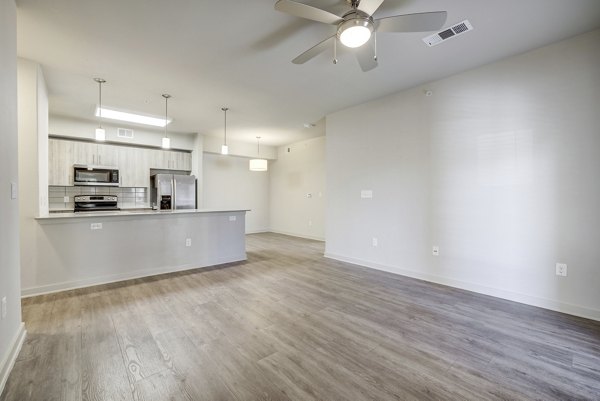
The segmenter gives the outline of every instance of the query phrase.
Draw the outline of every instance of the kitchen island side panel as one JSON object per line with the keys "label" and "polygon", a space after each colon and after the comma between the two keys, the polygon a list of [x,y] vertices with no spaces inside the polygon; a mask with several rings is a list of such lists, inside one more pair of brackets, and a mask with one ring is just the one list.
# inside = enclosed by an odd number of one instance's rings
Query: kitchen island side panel
{"label": "kitchen island side panel", "polygon": [[[36,244],[30,248],[35,254],[34,263],[23,271],[22,295],[27,296],[124,280],[245,260],[245,211],[224,211],[222,212],[174,214],[100,216],[82,218],[38,219]],[[186,246],[186,239],[191,241],[190,246]]]}

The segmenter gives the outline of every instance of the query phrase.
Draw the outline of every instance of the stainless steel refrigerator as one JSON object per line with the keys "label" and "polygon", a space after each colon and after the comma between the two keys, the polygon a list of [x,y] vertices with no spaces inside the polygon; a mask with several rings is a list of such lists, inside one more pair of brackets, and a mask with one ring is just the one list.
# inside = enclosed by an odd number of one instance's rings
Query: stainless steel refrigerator
{"label": "stainless steel refrigerator", "polygon": [[164,210],[194,209],[197,207],[196,196],[196,177],[192,175],[162,174],[156,174],[151,177],[151,205],[159,209]]}

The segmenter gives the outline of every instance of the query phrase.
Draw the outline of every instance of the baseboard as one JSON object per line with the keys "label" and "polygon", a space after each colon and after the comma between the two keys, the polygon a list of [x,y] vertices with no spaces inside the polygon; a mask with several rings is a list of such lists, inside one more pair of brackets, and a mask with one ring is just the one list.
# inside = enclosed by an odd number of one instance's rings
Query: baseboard
{"label": "baseboard", "polygon": [[247,256],[245,252],[243,254],[221,258],[206,264],[189,264],[149,269],[140,270],[132,272],[102,276],[84,279],[26,288],[21,290],[21,294],[22,298],[64,291],[123,281],[169,273],[177,272],[229,263],[233,263],[247,260]]}
{"label": "baseboard", "polygon": [[255,234],[271,232],[267,229],[257,229],[259,230],[254,230],[246,231],[245,234]]}
{"label": "baseboard", "polygon": [[325,238],[317,237],[308,235],[300,234],[289,232],[278,230],[274,230],[272,229],[268,231],[270,232],[299,238],[314,240],[322,242],[325,242]]}
{"label": "baseboard", "polygon": [[577,316],[594,320],[600,321],[600,310],[592,309],[576,305],[514,292],[463,281],[451,279],[446,277],[424,273],[376,263],[364,260],[331,253],[325,253],[325,257],[336,260],[392,273],[461,289],[529,305]]}
{"label": "baseboard", "polygon": [[24,323],[21,323],[7,354],[4,360],[1,361],[0,368],[0,396],[1,396],[11,371],[13,367],[21,349],[24,342],[26,336],[26,332]]}

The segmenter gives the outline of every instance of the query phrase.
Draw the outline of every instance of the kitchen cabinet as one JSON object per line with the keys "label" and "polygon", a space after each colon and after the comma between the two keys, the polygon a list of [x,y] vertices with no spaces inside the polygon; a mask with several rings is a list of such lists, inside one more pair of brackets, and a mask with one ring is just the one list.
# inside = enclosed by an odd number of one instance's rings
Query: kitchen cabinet
{"label": "kitchen cabinet", "polygon": [[171,150],[163,150],[89,142],[83,141],[76,141],[54,138],[49,138],[49,185],[64,186],[73,186],[73,164],[83,164],[109,166],[115,166],[119,168],[120,174],[120,187],[149,187],[150,175],[150,169],[191,171],[191,153]]}
{"label": "kitchen cabinet", "polygon": [[151,159],[151,168],[161,169],[178,170],[187,171],[191,171],[191,154],[186,152],[177,151],[161,150],[157,150],[153,152],[153,156]]}
{"label": "kitchen cabinet", "polygon": [[118,146],[116,151],[118,159],[117,163],[120,173],[120,186],[125,187],[149,187],[150,177],[150,164],[151,154],[153,150],[149,149],[132,147]]}
{"label": "kitchen cabinet", "polygon": [[73,184],[73,168],[74,160],[73,146],[74,142],[54,139],[50,138],[49,141],[49,185],[68,186]]}
{"label": "kitchen cabinet", "polygon": [[63,141],[66,142],[72,142],[74,160],[74,164],[86,164],[90,165],[113,166],[117,166],[117,156],[115,149],[117,146],[105,144],[100,144],[87,142],[73,141]]}

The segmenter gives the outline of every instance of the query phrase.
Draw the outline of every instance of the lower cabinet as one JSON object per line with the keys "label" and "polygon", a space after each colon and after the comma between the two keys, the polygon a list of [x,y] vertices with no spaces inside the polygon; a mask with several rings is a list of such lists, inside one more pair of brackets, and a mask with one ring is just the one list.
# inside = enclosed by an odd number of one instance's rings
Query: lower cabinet
{"label": "lower cabinet", "polygon": [[166,151],[154,149],[106,144],[99,144],[91,142],[69,140],[54,138],[49,138],[49,185],[60,186],[73,186],[73,164],[95,164],[109,166],[118,166],[120,174],[120,187],[150,187],[150,169],[163,169],[187,171],[191,171],[191,153],[180,151]]}

